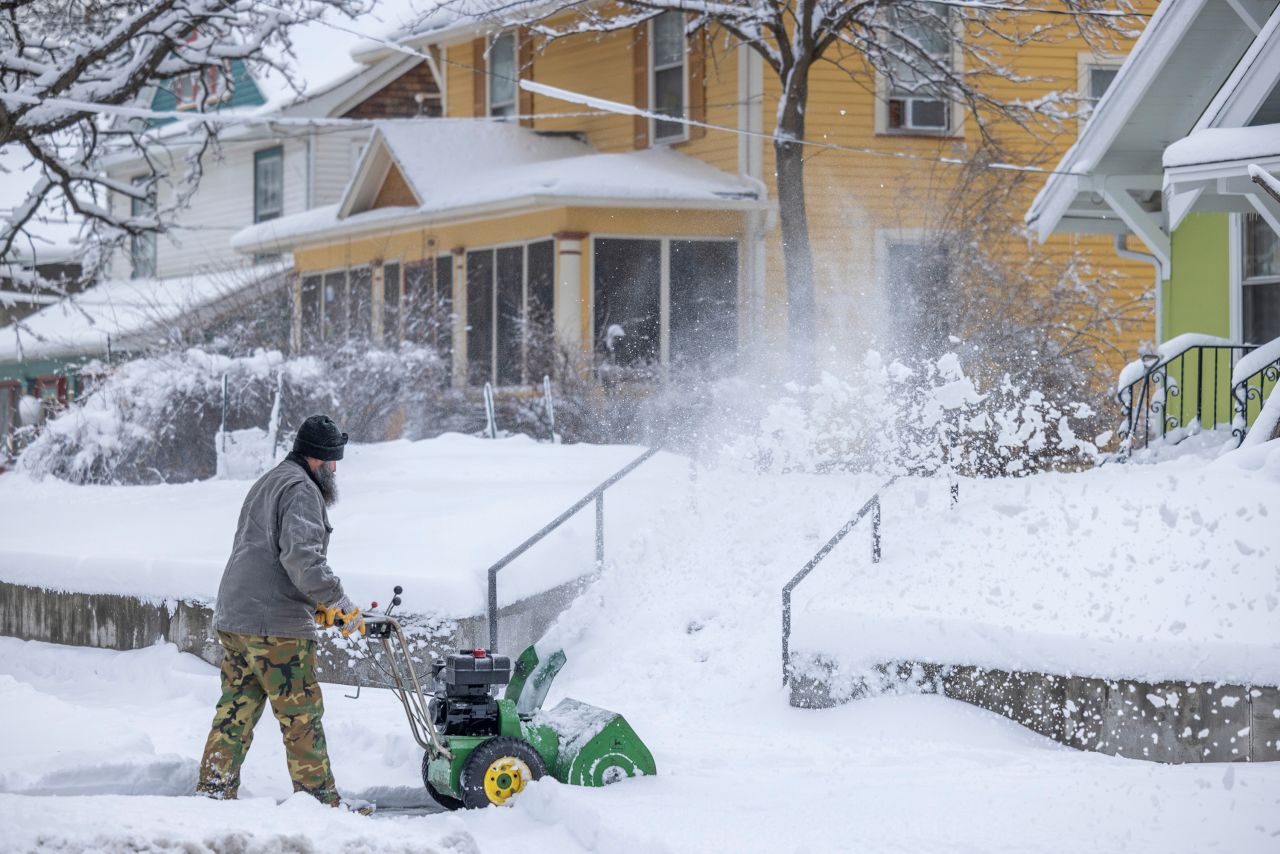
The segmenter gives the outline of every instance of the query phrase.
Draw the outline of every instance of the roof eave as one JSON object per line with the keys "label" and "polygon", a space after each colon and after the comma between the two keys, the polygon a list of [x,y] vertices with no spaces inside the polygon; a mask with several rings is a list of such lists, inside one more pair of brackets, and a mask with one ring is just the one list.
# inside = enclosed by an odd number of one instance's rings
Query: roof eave
{"label": "roof eave", "polygon": [[518,197],[457,207],[442,211],[410,211],[402,216],[381,218],[365,223],[344,223],[281,239],[265,239],[234,246],[242,254],[289,251],[301,246],[313,245],[337,238],[349,238],[382,232],[445,224],[464,224],[471,221],[491,218],[495,215],[566,207],[738,211],[767,210],[773,207],[773,202],[756,198],[730,199],[697,199],[683,200],[560,196],[544,194],[532,194]]}

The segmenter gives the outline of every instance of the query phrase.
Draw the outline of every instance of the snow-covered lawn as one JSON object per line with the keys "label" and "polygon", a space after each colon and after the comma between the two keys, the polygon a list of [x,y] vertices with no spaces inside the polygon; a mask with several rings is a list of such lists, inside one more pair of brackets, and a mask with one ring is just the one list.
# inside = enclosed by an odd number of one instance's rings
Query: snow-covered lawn
{"label": "snow-covered lawn", "polygon": [[[1071,751],[989,713],[935,696],[887,697],[820,712],[790,709],[781,691],[747,684],[738,677],[757,669],[701,632],[679,638],[660,631],[647,639],[595,620],[577,637],[582,656],[571,660],[556,689],[623,710],[655,751],[660,776],[599,790],[577,789],[546,781],[530,788],[512,808],[460,814],[399,814],[370,819],[338,813],[290,793],[276,726],[264,718],[246,766],[242,801],[222,804],[188,796],[218,689],[215,668],[166,646],[122,654],[0,639],[0,833],[10,851],[234,851],[649,852],[910,851],[915,852],[1274,851],[1280,840],[1280,764],[1164,766]],[[339,786],[348,794],[376,796],[383,805],[424,802],[416,771],[420,755],[390,698],[375,690],[347,700],[342,686],[326,686],[326,729]],[[640,598],[636,618],[652,619],[663,603]],[[604,599],[610,603],[619,588],[605,583]]]}
{"label": "snow-covered lawn", "polygon": [[[341,500],[329,513],[335,529],[329,558],[357,601],[385,600],[396,583],[415,593],[414,610],[459,617],[483,612],[487,567],[644,450],[625,446],[552,446],[521,437],[494,442],[454,434],[429,441],[352,446],[338,470]],[[121,593],[153,598],[214,599],[249,481],[221,480],[141,487],[75,486],[49,478],[37,482],[19,471],[0,476],[0,519],[24,536],[0,542],[0,580],[90,593]],[[502,574],[503,602],[546,590],[594,569],[594,516],[589,507]],[[607,532],[619,536],[647,523],[646,499],[686,471],[684,462],[667,457],[649,461],[608,495]]]}

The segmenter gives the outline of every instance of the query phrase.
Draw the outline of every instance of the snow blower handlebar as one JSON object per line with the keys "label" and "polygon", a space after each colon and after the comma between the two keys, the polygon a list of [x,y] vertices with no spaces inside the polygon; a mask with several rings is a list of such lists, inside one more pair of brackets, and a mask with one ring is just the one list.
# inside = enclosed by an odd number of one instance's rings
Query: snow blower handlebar
{"label": "snow blower handlebar", "polygon": [[[434,750],[450,760],[453,754],[441,743],[432,720],[428,698],[413,667],[410,646],[399,622],[389,614],[399,604],[402,587],[396,585],[390,606],[382,614],[371,610],[363,616],[368,639],[378,639],[382,643],[393,685],[389,687],[403,706],[414,740],[425,750]],[[397,644],[391,645],[393,637]]]}

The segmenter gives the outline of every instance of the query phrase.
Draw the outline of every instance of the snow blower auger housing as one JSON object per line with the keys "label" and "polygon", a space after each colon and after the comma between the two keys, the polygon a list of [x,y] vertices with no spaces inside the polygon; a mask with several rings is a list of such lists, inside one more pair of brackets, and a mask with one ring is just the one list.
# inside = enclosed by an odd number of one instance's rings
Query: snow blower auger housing
{"label": "snow blower auger housing", "polygon": [[[412,667],[409,647],[398,621],[385,614],[370,613],[365,616],[369,640],[380,639],[386,653],[393,690],[404,707],[415,739],[424,749],[422,780],[432,798],[447,809],[472,808],[506,804],[530,782],[548,774],[563,783],[584,786],[603,786],[629,778],[657,773],[651,752],[621,715],[571,699],[564,699],[551,710],[541,709],[549,688],[566,661],[563,651],[528,647],[512,665],[510,658],[481,649],[460,651],[433,662],[432,675],[440,686],[432,695],[425,693]],[[506,689],[500,698],[493,693],[502,685]]]}

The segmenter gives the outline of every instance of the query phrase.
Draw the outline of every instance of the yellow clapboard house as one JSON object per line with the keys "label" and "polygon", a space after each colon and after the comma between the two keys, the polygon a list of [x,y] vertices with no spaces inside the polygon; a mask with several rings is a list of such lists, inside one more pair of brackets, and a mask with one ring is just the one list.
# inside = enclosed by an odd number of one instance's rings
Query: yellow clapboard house
{"label": "yellow clapboard house", "polygon": [[[340,204],[255,225],[233,238],[237,250],[258,255],[290,252],[295,265],[293,345],[301,350],[332,339],[427,340],[451,357],[454,384],[516,386],[540,382],[542,366],[533,361],[529,318],[544,318],[561,344],[584,358],[658,369],[769,366],[786,338],[787,313],[771,141],[780,87],[757,54],[714,31],[685,36],[683,16],[670,11],[622,30],[541,41],[524,28],[492,29],[474,21],[429,24],[401,44],[428,57],[444,92],[443,118],[376,122]],[[806,190],[816,269],[820,362],[834,365],[882,345],[896,315],[931,310],[916,291],[929,274],[929,236],[976,145],[972,120],[957,106],[859,81],[828,64],[814,71],[807,115],[807,138],[855,150],[813,148],[806,163]],[[1124,55],[1095,53],[1081,38],[1066,38],[1009,52],[1009,66],[1031,82],[992,81],[1026,101],[1064,92],[1097,98]],[[1063,255],[1080,249],[1121,295],[1143,292],[1152,276],[1142,263],[1117,257],[1109,237],[1065,236],[1024,251]],[[1025,161],[1055,162],[1079,132],[1074,118],[1047,137],[1009,127],[1004,148]],[[517,86],[517,79],[722,128],[718,129],[613,112]],[[1129,351],[1152,336],[1149,322],[1121,332],[1116,348]],[[1033,186],[998,227],[1016,228]],[[372,62],[392,47],[371,44],[360,58]],[[1019,26],[1038,27],[1037,16],[1025,16]]]}

